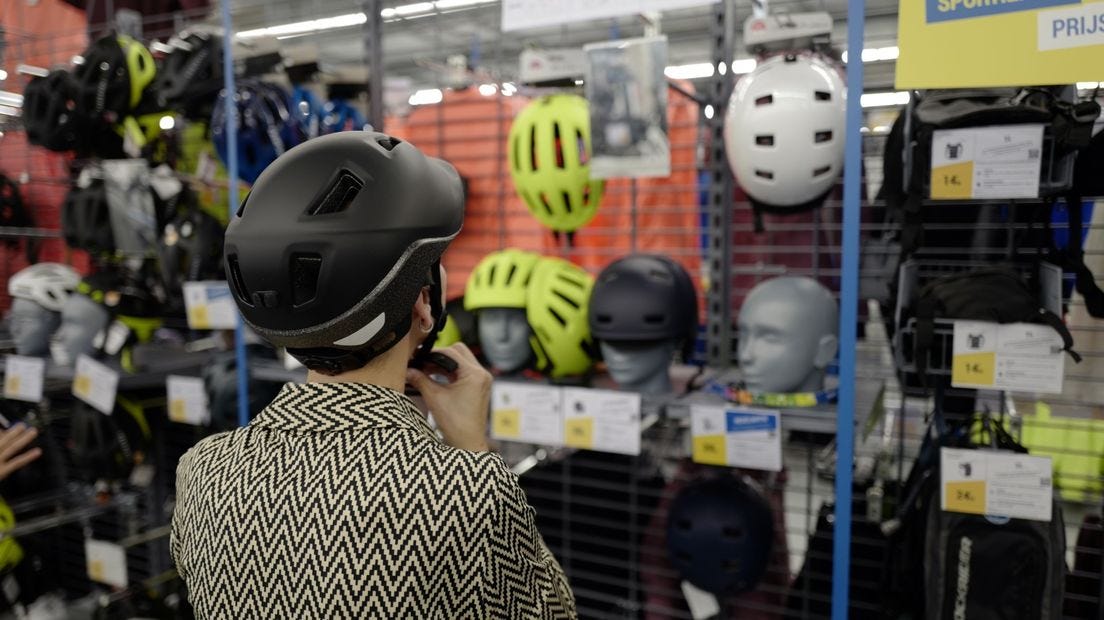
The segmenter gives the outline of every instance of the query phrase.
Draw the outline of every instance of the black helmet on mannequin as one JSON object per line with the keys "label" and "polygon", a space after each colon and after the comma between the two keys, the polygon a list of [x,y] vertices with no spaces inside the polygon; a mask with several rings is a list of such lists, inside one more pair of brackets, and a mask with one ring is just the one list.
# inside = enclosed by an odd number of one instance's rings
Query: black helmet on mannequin
{"label": "black helmet on mannequin", "polygon": [[166,108],[180,109],[189,119],[206,120],[210,118],[213,105],[223,85],[223,47],[221,35],[202,32],[188,32],[177,36],[168,41],[172,50],[164,59],[158,71],[154,84],[154,91],[159,105]]}
{"label": "black helmet on mannequin", "polygon": [[[330,375],[358,368],[395,345],[410,329],[412,309],[423,287],[430,286],[432,310],[438,325],[443,314],[439,268],[441,255],[460,230],[463,219],[463,189],[458,173],[447,162],[427,157],[411,144],[377,132],[344,132],[316,138],[285,153],[262,173],[226,233],[225,256],[230,286],[246,323],[274,345],[284,347],[307,367]],[[431,346],[436,334],[431,333],[422,351]]]}
{"label": "black helmet on mannequin", "polygon": [[591,332],[595,339],[613,342],[637,342],[675,340],[682,343],[683,360],[689,359],[696,338],[698,322],[697,297],[691,278],[683,267],[669,257],[647,254],[634,254],[614,261],[598,275],[589,304],[589,320]]}
{"label": "black helmet on mannequin", "polygon": [[75,85],[70,74],[63,70],[54,70],[44,77],[35,77],[27,85],[24,90],[23,120],[28,140],[31,144],[41,146],[54,151],[67,151],[76,148],[82,136],[82,129],[79,117],[75,112],[75,104],[73,100]]}

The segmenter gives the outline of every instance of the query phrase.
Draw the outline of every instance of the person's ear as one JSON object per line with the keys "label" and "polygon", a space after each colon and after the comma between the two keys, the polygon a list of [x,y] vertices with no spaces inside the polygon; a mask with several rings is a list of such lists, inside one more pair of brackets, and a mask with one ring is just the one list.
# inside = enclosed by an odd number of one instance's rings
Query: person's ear
{"label": "person's ear", "polygon": [[415,332],[427,333],[432,329],[434,322],[431,305],[429,288],[425,287],[421,291],[413,309],[412,328]]}
{"label": "person's ear", "polygon": [[821,371],[827,367],[835,358],[838,351],[838,340],[837,336],[830,334],[826,334],[819,339],[816,354],[814,361],[814,367]]}

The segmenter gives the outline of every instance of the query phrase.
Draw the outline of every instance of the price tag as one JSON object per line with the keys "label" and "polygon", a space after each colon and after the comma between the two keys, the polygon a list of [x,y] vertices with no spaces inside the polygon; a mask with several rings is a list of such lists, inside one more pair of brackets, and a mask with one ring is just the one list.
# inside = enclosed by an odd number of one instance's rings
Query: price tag
{"label": "price tag", "polygon": [[1043,393],[1061,393],[1065,358],[1062,339],[1054,329],[1046,325],[1030,323],[1001,324],[975,321],[954,321],[953,337],[952,386],[957,387]]}
{"label": "price tag", "polygon": [[493,387],[492,396],[492,438],[552,446],[563,446],[563,432],[564,428],[562,410],[563,389],[551,386],[539,386],[500,381],[496,381]]}
{"label": "price tag", "polygon": [[45,367],[45,360],[41,358],[29,357],[14,355],[7,355],[5,362],[4,398],[36,403],[42,401]]}
{"label": "price tag", "polygon": [[195,282],[185,282],[183,285],[188,324],[191,329],[235,329],[238,321],[238,311],[227,282],[223,281],[199,281]]}
{"label": "price tag", "polygon": [[681,588],[690,611],[691,615],[694,620],[705,620],[711,618],[717,617],[721,611],[719,603],[715,595],[700,589],[695,586],[688,581],[682,581]]}
{"label": "price tag", "polygon": [[106,541],[87,539],[85,543],[86,567],[88,576],[92,581],[124,589],[128,584],[126,554],[125,549],[117,544]]}
{"label": "price tag", "polygon": [[82,354],[78,357],[75,369],[75,374],[72,386],[72,394],[104,414],[109,415],[113,413],[119,377],[118,373],[112,369],[86,355]]}
{"label": "price tag", "polygon": [[1043,136],[1043,126],[1038,124],[997,126],[966,129],[938,130],[933,133],[932,145],[931,199],[1038,198]]}
{"label": "price tag", "polygon": [[108,328],[103,345],[104,352],[108,355],[117,355],[130,338],[131,333],[131,329],[122,322],[115,320]]}
{"label": "price tag", "polygon": [[583,449],[634,455],[641,454],[641,396],[637,393],[579,388],[563,388],[564,408],[564,443],[568,446]]}
{"label": "price tag", "polygon": [[169,419],[174,422],[200,426],[208,424],[210,420],[209,406],[205,384],[201,378],[170,375],[166,379]]}
{"label": "price tag", "polygon": [[1052,519],[1053,476],[1051,458],[987,450],[943,448],[941,452],[941,507],[944,511],[1025,519],[1048,522]]}
{"label": "price tag", "polygon": [[782,471],[782,457],[780,415],[778,411],[737,407],[695,405],[691,407],[692,459],[698,463],[773,471]]}

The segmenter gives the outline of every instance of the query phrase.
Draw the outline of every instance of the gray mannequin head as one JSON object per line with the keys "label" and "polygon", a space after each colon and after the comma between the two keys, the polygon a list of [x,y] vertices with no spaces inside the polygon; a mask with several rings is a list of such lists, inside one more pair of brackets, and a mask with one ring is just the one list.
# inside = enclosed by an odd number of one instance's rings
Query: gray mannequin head
{"label": "gray mannequin head", "polygon": [[31,300],[16,298],[12,302],[9,318],[9,326],[17,353],[26,356],[46,356],[49,352],[49,340],[51,336],[58,328],[61,322],[60,313],[52,311]]}
{"label": "gray mannequin head", "polygon": [[63,365],[73,365],[80,354],[91,354],[95,349],[94,343],[96,336],[108,326],[110,315],[106,308],[83,294],[74,294],[69,296],[62,308],[61,315],[61,324],[54,338],[54,346],[50,350],[56,364]]}
{"label": "gray mannequin head", "polygon": [[649,395],[669,394],[672,390],[669,369],[677,344],[674,339],[647,342],[609,341],[600,341],[599,346],[610,376],[622,389],[634,391]]}
{"label": "gray mannequin head", "polygon": [[529,339],[530,329],[525,310],[516,308],[485,308],[478,313],[478,334],[483,353],[494,368],[500,372],[509,373],[522,369],[531,359],[532,351]]}
{"label": "gray mannequin head", "polygon": [[823,389],[825,369],[834,358],[838,347],[838,305],[830,291],[809,277],[779,277],[759,283],[748,295],[739,313],[739,362],[745,386],[752,393],[781,393],[814,392]]}

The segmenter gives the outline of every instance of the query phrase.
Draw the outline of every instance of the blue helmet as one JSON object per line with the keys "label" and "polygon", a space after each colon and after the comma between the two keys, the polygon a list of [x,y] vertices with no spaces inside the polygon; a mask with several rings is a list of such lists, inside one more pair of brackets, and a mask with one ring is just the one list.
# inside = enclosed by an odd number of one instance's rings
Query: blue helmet
{"label": "blue helmet", "polygon": [[[242,180],[252,184],[264,169],[280,155],[303,140],[290,113],[287,94],[278,87],[258,81],[242,81],[233,96],[234,107],[238,122],[237,133],[238,176]],[[229,158],[225,124],[227,105],[227,96],[225,90],[220,93],[212,115],[211,125],[213,142],[217,153],[224,164],[228,164]]]}
{"label": "blue helmet", "polygon": [[328,134],[342,131],[363,130],[367,127],[367,123],[363,116],[357,108],[344,99],[334,99],[325,104],[322,117],[322,134]]}

